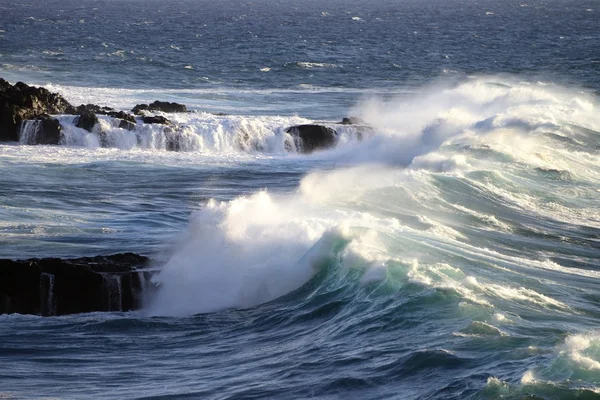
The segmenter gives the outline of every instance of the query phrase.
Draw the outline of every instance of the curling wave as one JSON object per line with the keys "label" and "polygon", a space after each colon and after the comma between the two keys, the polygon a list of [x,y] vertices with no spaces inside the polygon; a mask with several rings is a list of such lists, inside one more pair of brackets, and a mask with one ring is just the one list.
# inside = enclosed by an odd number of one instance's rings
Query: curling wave
{"label": "curling wave", "polygon": [[[529,280],[519,286],[511,282],[511,274],[534,276],[552,269],[553,273],[572,275],[568,267],[560,264],[567,220],[583,231],[570,233],[569,240],[578,242],[576,249],[568,249],[572,257],[584,257],[588,262],[600,219],[593,205],[600,179],[597,166],[598,156],[592,149],[600,145],[596,100],[588,96],[541,85],[521,83],[500,85],[480,79],[442,90],[426,89],[427,94],[389,101],[367,100],[352,110],[374,128],[374,135],[359,142],[351,142],[326,153],[346,166],[332,171],[319,171],[306,175],[294,195],[275,195],[264,191],[228,202],[211,201],[193,217],[190,227],[157,279],[163,291],[155,301],[153,313],[184,314],[254,306],[274,299],[300,287],[318,270],[309,254],[331,253],[335,247],[328,238],[333,235],[346,242],[344,251],[372,271],[367,274],[387,279],[390,265],[407,265],[406,280],[455,292],[466,301],[489,308],[534,309],[560,313],[573,311],[561,290]],[[547,171],[564,171],[569,177],[566,181]],[[503,243],[508,239],[516,244],[509,252]],[[497,275],[496,269],[512,271]]]}

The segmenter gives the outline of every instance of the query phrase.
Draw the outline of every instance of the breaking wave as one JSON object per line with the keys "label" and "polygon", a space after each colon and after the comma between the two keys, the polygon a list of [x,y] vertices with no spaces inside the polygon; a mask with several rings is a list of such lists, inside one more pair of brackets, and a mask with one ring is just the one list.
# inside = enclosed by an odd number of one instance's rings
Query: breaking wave
{"label": "breaking wave", "polygon": [[[374,135],[341,145],[324,153],[343,164],[333,171],[316,171],[305,176],[294,194],[279,195],[263,191],[228,202],[211,201],[193,217],[189,228],[156,279],[162,288],[149,312],[159,314],[192,314],[222,309],[251,307],[273,300],[301,287],[325,265],[361,269],[364,281],[393,279],[400,286],[411,284],[452,292],[466,303],[516,317],[523,312],[574,313],[571,298],[553,283],[540,283],[535,279],[551,270],[553,279],[580,275],[582,270],[566,260],[561,248],[570,240],[578,244],[568,250],[571,258],[593,262],[589,253],[599,232],[600,217],[594,203],[600,183],[597,148],[600,144],[597,100],[583,94],[535,84],[518,83],[501,85],[481,79],[450,88],[425,90],[423,95],[387,101],[367,99],[352,111],[372,127]],[[565,238],[566,220],[579,229]],[[568,180],[556,179],[559,173],[567,174]]]}

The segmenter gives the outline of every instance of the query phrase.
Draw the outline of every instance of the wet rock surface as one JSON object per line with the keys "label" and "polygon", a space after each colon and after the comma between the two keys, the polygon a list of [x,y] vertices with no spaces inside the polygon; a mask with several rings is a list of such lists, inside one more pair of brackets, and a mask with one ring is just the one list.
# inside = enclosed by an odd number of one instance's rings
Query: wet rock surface
{"label": "wet rock surface", "polygon": [[145,270],[151,261],[146,257],[132,253],[124,253],[107,256],[88,257],[73,259],[43,258],[14,261],[4,259],[0,260],[0,314],[16,313],[48,316],[101,311],[127,311],[141,308],[144,288],[150,287],[150,272]]}
{"label": "wet rock surface", "polygon": [[308,153],[333,147],[337,143],[338,137],[338,133],[333,129],[325,126],[313,124],[307,124],[289,127],[291,128],[286,129],[286,133],[290,134],[294,140],[298,152],[307,154]]}
{"label": "wet rock surface", "polygon": [[59,94],[53,93],[44,88],[30,86],[22,82],[18,82],[13,85],[0,77],[0,141],[19,141],[19,134],[23,121],[30,120],[34,120],[40,118],[44,119],[48,115],[67,113],[74,113],[75,110],[72,105]]}

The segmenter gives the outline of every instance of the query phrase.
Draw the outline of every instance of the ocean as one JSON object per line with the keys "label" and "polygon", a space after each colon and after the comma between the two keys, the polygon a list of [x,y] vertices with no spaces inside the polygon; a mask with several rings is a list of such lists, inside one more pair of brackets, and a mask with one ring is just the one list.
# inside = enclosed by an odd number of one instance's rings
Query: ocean
{"label": "ocean", "polygon": [[[184,139],[180,151],[168,151],[165,126],[141,124],[129,132],[102,116],[92,133],[75,126],[74,115],[57,115],[63,128],[60,145],[27,145],[25,125],[19,142],[0,143],[0,258],[79,257],[134,252],[152,258],[153,284],[141,310],[46,317],[16,314],[0,315],[0,399],[600,399],[600,3],[592,0],[446,0],[298,0],[215,1],[197,0],[1,0],[0,5],[0,78],[48,88],[76,105],[91,103],[123,110],[156,100],[184,103],[191,112],[162,114],[179,126]],[[286,129],[299,124],[318,124],[334,128],[340,137],[336,147],[304,155],[288,145]],[[341,125],[343,117],[360,117],[360,125]]]}

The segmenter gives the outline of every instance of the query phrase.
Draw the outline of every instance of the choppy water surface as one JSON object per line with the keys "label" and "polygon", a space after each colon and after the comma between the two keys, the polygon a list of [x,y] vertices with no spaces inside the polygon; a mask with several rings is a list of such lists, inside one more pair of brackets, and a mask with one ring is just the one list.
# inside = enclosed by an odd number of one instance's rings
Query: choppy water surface
{"label": "choppy water surface", "polygon": [[[145,309],[134,313],[103,313],[56,317],[0,315],[0,398],[238,398],[559,399],[600,397],[600,152],[596,8],[594,2],[479,3],[469,7],[452,3],[339,3],[294,5],[265,2],[220,6],[180,1],[167,11],[152,2],[131,2],[59,3],[37,8],[26,2],[1,6],[2,74],[45,84],[76,102],[92,102],[123,108],[154,98],[187,102],[194,112],[167,116],[185,129],[183,152],[166,152],[163,127],[141,125],[128,132],[103,119],[93,133],[75,127],[71,116],[60,116],[64,135],[60,146],[0,145],[0,258],[71,257],[132,251],[154,257],[158,290],[147,297]],[[286,145],[286,127],[311,121],[336,128],[342,137],[336,148],[310,155],[297,154]],[[345,115],[361,116],[371,128],[358,134],[357,128],[336,124]],[[35,28],[45,30],[45,37],[18,36]],[[214,115],[204,111],[225,111],[230,115]]]}

